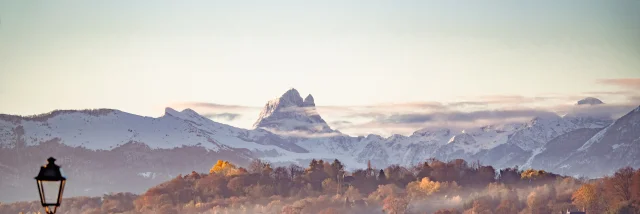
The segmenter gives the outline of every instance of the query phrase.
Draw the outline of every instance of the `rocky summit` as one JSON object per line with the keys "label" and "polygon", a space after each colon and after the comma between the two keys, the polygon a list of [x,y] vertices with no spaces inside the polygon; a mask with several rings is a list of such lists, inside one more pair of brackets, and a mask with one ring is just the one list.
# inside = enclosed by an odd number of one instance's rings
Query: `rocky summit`
{"label": "rocky summit", "polygon": [[254,128],[259,128],[277,132],[302,132],[307,134],[324,133],[335,132],[329,126],[321,117],[317,112],[313,96],[310,94],[303,100],[299,93],[296,89],[291,88],[281,96],[268,102],[265,105],[258,119],[254,124]]}

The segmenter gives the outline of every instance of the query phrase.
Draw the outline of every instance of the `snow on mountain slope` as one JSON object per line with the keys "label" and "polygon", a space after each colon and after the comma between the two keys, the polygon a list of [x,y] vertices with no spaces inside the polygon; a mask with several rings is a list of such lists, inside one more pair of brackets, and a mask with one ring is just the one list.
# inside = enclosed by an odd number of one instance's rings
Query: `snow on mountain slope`
{"label": "snow on mountain slope", "polygon": [[610,173],[621,167],[630,166],[635,168],[640,167],[640,106],[617,120],[612,124],[599,132],[592,137],[577,150],[567,155],[565,159],[557,165],[557,170],[566,170],[583,175],[590,176],[599,176],[603,172]]}
{"label": "snow on mountain slope", "polygon": [[545,145],[545,151],[537,155],[531,162],[530,166],[531,168],[547,170],[553,170],[559,162],[565,159],[567,155],[577,150],[587,141],[591,138],[602,129],[581,128],[564,134],[557,137],[553,139]]}
{"label": "snow on mountain slope", "polygon": [[424,129],[416,131],[410,136],[394,135],[388,138],[383,138],[377,135],[369,135],[365,138],[357,138],[353,153],[356,156],[358,161],[365,163],[370,160],[374,166],[386,166],[391,164],[410,165],[414,165],[427,159],[433,157],[434,153],[438,147],[445,145],[452,136],[451,130],[439,128],[441,129]]}
{"label": "snow on mountain slope", "polygon": [[547,142],[556,137],[576,129],[576,125],[554,114],[549,114],[536,117],[529,121],[523,124],[511,124],[500,131],[498,135],[488,141],[495,141],[487,147],[489,149],[483,149],[469,156],[463,156],[461,157],[480,160],[484,164],[490,164],[497,168],[512,167],[516,165],[528,167],[538,154],[542,153],[545,149],[544,147]]}
{"label": "snow on mountain slope", "polygon": [[310,94],[303,100],[299,93],[296,89],[291,88],[280,97],[270,101],[266,104],[258,119],[254,124],[254,128],[259,128],[281,132],[300,131],[310,133],[327,133],[334,132],[320,116],[316,110],[314,99]]}
{"label": "snow on mountain slope", "polygon": [[447,140],[449,139],[452,133],[452,130],[445,128],[424,128],[426,129],[421,129],[416,131],[410,136],[409,137],[418,141],[428,144],[434,144],[443,145],[448,142]]}
{"label": "snow on mountain slope", "polygon": [[526,151],[531,151],[535,149],[543,147],[547,142],[556,137],[578,128],[575,124],[563,119],[559,116],[554,114],[550,114],[544,116],[536,117],[525,124],[525,126],[514,132],[508,139],[508,143],[516,145]]}
{"label": "snow on mountain slope", "polygon": [[584,117],[573,115],[565,115],[563,118],[568,121],[573,123],[574,124],[579,128],[587,128],[594,129],[607,127],[609,125],[613,122],[613,120],[609,118],[595,117]]}
{"label": "snow on mountain slope", "polygon": [[490,165],[498,169],[503,168],[509,167],[520,166],[527,162],[528,159],[532,156],[533,152],[524,150],[520,147],[514,144],[505,143],[488,150],[482,150],[468,158],[474,160],[479,160],[483,164]]}
{"label": "snow on mountain slope", "polygon": [[[55,111],[49,114],[31,118],[4,115],[0,117],[1,124],[0,129],[0,141],[3,147],[16,147],[8,142],[20,142],[15,140],[16,133],[21,132],[25,146],[35,145],[56,138],[61,139],[63,144],[74,147],[82,147],[94,150],[109,150],[130,142],[142,142],[154,149],[169,149],[184,146],[201,146],[213,151],[232,148],[244,148],[253,151],[275,151],[280,154],[286,154],[290,151],[303,152],[307,151],[293,144],[283,145],[266,143],[263,137],[271,134],[263,131],[249,131],[218,123],[203,117],[188,108],[180,112],[167,108],[164,116],[157,118],[143,117],[115,110],[98,110],[101,114],[93,114],[89,111]],[[280,138],[273,141],[281,142]]]}

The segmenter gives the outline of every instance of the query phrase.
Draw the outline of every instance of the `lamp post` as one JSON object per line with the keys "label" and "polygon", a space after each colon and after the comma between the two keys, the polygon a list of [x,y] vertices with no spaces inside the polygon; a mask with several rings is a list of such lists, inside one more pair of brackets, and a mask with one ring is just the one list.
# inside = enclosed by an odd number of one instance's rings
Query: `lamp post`
{"label": "lamp post", "polygon": [[37,180],[37,184],[39,192],[41,204],[45,209],[46,214],[55,214],[61,202],[64,188],[66,182],[66,178],[62,176],[59,166],[54,163],[56,159],[52,157],[46,160],[48,161],[47,165],[41,167],[39,174],[34,178]]}

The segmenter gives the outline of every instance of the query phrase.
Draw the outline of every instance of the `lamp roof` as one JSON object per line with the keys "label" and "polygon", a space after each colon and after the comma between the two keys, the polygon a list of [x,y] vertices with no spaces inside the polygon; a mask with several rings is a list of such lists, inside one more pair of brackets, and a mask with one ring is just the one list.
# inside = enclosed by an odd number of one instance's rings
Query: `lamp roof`
{"label": "lamp roof", "polygon": [[52,157],[48,158],[50,159],[47,159],[48,163],[44,166],[42,166],[39,173],[35,179],[41,181],[59,181],[66,180],[66,179],[62,174],[60,170],[60,166],[59,166],[54,163],[56,159]]}

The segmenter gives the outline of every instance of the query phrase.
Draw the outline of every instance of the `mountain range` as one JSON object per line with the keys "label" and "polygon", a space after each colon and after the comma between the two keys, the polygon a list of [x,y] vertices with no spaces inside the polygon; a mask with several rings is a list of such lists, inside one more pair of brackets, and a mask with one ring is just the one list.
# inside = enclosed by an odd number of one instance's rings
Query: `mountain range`
{"label": "mountain range", "polygon": [[[99,195],[110,192],[139,192],[179,175],[197,171],[206,171],[219,159],[229,160],[240,165],[245,165],[257,158],[279,165],[295,164],[306,165],[312,159],[339,159],[349,168],[363,168],[368,161],[379,169],[394,164],[410,166],[431,158],[447,161],[459,158],[500,168],[510,167],[535,168],[573,176],[599,177],[610,174],[616,169],[627,166],[640,167],[640,106],[619,118],[602,117],[577,114],[558,115],[554,114],[539,116],[523,123],[490,124],[471,129],[459,130],[444,128],[430,128],[418,130],[409,136],[395,135],[384,137],[378,135],[350,136],[330,127],[317,111],[314,98],[310,94],[303,99],[296,89],[290,89],[276,99],[267,102],[252,129],[238,128],[213,121],[190,109],[179,111],[167,107],[164,115],[157,118],[140,116],[113,109],[81,110],[59,110],[30,117],[0,114],[0,193],[0,201],[35,200],[38,191],[24,191],[35,188],[34,176],[47,157],[55,156],[69,179],[64,195]],[[607,105],[592,97],[578,101],[575,105]]]}

